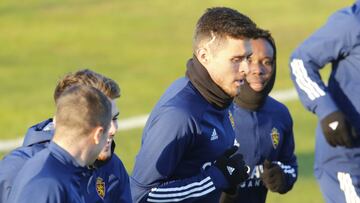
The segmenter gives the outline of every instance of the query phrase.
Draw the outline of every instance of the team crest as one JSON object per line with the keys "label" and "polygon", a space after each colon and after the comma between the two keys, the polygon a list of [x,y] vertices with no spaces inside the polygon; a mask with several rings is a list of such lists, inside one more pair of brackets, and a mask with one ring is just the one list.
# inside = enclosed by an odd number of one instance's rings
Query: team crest
{"label": "team crest", "polygon": [[96,181],[96,189],[97,193],[101,199],[104,199],[105,195],[105,183],[101,177],[98,177]]}
{"label": "team crest", "polygon": [[233,129],[235,129],[235,124],[233,116],[230,110],[228,111],[229,117],[229,119]]}
{"label": "team crest", "polygon": [[279,143],[280,137],[280,135],[277,129],[274,127],[271,132],[271,138],[274,150],[275,149],[276,149]]}

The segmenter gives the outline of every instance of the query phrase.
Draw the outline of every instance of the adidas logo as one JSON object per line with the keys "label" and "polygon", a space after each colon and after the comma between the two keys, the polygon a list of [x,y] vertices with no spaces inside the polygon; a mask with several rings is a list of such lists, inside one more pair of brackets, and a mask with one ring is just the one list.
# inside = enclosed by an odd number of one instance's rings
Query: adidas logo
{"label": "adidas logo", "polygon": [[230,175],[232,175],[232,174],[235,170],[235,168],[228,166],[227,165],[227,169]]}
{"label": "adidas logo", "polygon": [[338,128],[339,122],[337,121],[335,121],[331,123],[330,122],[329,126],[332,130],[336,130],[337,126]]}
{"label": "adidas logo", "polygon": [[218,136],[216,131],[214,127],[211,137],[211,141],[218,139]]}

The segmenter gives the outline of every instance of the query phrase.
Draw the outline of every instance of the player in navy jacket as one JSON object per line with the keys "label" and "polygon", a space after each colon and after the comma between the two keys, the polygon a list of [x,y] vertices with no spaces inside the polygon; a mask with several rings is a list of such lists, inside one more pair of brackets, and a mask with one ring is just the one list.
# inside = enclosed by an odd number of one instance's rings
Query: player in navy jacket
{"label": "player in navy jacket", "polygon": [[[302,102],[307,109],[317,115],[319,122],[316,131],[315,164],[315,175],[319,183],[322,192],[326,201],[339,203],[344,202],[360,202],[360,187],[359,183],[360,173],[360,148],[358,135],[360,131],[360,90],[359,86],[360,70],[360,1],[356,1],[352,6],[340,10],[334,13],[323,26],[302,43],[293,53],[290,60],[291,77],[295,85]],[[320,76],[320,70],[330,62],[332,66],[331,73],[326,86]]]}
{"label": "player in navy jacket", "polygon": [[[107,145],[102,152],[98,160],[94,165],[88,182],[86,185],[88,195],[86,197],[88,202],[131,202],[131,196],[129,182],[129,177],[123,164],[116,154],[113,154],[115,144],[112,140],[111,150]],[[47,147],[54,134],[54,127],[52,118],[44,121],[29,128],[24,139],[23,146],[14,150],[4,157],[0,162],[0,202],[6,202],[9,193],[16,175],[26,161],[40,151]],[[120,96],[120,90],[116,82],[89,70],[82,70],[66,75],[59,83],[55,95],[55,101],[62,91],[70,86],[80,84],[84,84],[95,87],[102,91],[110,98],[115,99]],[[114,102],[112,102],[112,125],[109,131],[110,142],[117,131],[117,118],[119,114]]]}
{"label": "player in navy jacket", "polygon": [[234,143],[234,132],[228,117],[228,107],[232,103],[233,97],[237,95],[244,76],[248,70],[247,58],[252,53],[248,38],[256,30],[256,25],[247,17],[232,9],[226,8],[210,8],[199,20],[196,27],[194,39],[194,57],[188,61],[186,77],[178,80],[171,85],[163,95],[151,113],[143,132],[141,148],[137,156],[133,173],[130,179],[133,201],[140,202],[218,202],[221,191],[235,186],[247,178],[247,168],[240,154],[232,156],[236,149],[232,147]]}
{"label": "player in navy jacket", "polygon": [[109,136],[108,131],[111,125],[111,102],[101,91],[93,87],[83,85],[81,86],[73,86],[65,90],[60,96],[57,101],[56,115],[56,130],[53,138],[48,147],[39,152],[25,163],[17,175],[7,201],[11,203],[33,202],[42,203],[54,203],[71,202],[78,203],[85,202],[86,190],[85,186],[88,181],[88,167],[94,163],[106,144]]}
{"label": "player in navy jacket", "polygon": [[240,94],[235,98],[230,117],[234,123],[236,139],[240,144],[238,152],[243,154],[245,162],[250,166],[251,170],[250,177],[235,190],[223,194],[221,202],[265,203],[267,192],[269,190],[283,194],[291,189],[297,178],[297,162],[294,153],[293,122],[290,114],[286,106],[272,98],[268,95],[272,89],[275,80],[276,66],[276,49],[275,44],[269,32],[260,29],[255,38],[251,40],[253,54],[250,58],[249,72],[246,77],[245,83],[241,88]]}

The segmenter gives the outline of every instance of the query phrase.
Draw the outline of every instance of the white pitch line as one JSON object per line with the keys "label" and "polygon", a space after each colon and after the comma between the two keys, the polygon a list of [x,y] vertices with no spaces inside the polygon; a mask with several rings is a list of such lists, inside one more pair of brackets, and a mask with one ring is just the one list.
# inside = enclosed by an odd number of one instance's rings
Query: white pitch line
{"label": "white pitch line", "polygon": [[[124,131],[136,128],[142,128],[145,124],[147,120],[149,115],[147,113],[146,115],[142,115],[122,120],[119,120],[119,131]],[[295,89],[287,89],[289,90],[276,91],[270,94],[273,97],[278,100],[282,102],[290,101],[296,99],[297,97],[297,93]],[[23,139],[22,137],[20,138],[9,140],[0,140],[0,152],[3,151],[9,151],[17,147],[22,145]]]}

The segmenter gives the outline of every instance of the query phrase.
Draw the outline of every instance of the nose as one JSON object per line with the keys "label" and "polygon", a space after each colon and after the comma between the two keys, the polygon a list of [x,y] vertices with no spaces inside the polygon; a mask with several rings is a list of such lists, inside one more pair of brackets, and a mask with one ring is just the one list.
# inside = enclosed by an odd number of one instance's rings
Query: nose
{"label": "nose", "polygon": [[251,63],[250,66],[250,73],[252,74],[263,75],[265,73],[265,69],[261,63],[255,62],[257,63],[253,62],[255,63]]}
{"label": "nose", "polygon": [[115,134],[117,131],[118,127],[117,120],[113,120],[112,119],[111,124],[109,131],[109,137],[112,138],[113,138]]}

